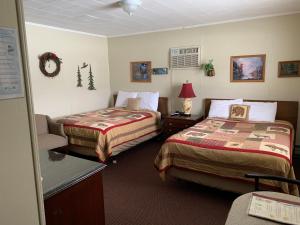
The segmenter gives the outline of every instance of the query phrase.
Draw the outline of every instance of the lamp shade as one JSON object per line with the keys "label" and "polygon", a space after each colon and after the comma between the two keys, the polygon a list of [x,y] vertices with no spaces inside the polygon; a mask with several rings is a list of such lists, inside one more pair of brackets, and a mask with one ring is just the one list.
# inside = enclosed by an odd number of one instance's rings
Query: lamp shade
{"label": "lamp shade", "polygon": [[193,83],[184,83],[182,86],[181,92],[180,93],[178,97],[181,98],[191,98],[196,97],[196,96],[193,89],[192,84]]}

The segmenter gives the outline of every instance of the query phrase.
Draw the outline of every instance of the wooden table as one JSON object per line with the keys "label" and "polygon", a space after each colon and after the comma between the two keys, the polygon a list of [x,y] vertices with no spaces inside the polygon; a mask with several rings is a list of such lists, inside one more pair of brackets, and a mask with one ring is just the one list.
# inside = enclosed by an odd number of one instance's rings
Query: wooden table
{"label": "wooden table", "polygon": [[85,224],[101,225],[105,224],[104,210],[103,191],[101,170],[106,166],[100,163],[95,162],[63,154],[51,151],[41,151],[40,155],[42,178],[44,201],[46,221],[47,225],[87,225]]}

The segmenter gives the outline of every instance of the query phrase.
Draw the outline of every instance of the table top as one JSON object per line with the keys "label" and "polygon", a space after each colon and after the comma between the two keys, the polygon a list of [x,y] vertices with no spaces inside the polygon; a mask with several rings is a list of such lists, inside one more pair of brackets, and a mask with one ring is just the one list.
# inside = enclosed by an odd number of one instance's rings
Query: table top
{"label": "table top", "polygon": [[60,153],[52,151],[40,151],[39,156],[40,158],[40,162],[44,200],[62,191],[92,175],[105,168],[105,164],[83,159]]}
{"label": "table top", "polygon": [[[241,224],[241,220],[243,225],[276,225],[281,224],[281,223],[260,218],[248,215],[250,200],[252,196],[252,193],[247,193],[247,194],[242,195],[235,199],[232,205],[226,221],[226,225],[232,225]],[[256,191],[258,192],[253,192],[253,193],[260,194],[265,196],[270,197],[286,200],[298,202],[300,203],[299,197],[294,196],[286,194],[268,191]]]}

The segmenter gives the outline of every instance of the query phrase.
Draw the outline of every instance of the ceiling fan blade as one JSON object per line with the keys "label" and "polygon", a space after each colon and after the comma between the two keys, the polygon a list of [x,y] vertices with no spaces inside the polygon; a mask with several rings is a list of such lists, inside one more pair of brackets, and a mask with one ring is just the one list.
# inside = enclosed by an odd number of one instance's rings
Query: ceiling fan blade
{"label": "ceiling fan blade", "polygon": [[122,7],[121,6],[120,1],[119,1],[109,4],[106,5],[101,7],[103,9],[114,9]]}

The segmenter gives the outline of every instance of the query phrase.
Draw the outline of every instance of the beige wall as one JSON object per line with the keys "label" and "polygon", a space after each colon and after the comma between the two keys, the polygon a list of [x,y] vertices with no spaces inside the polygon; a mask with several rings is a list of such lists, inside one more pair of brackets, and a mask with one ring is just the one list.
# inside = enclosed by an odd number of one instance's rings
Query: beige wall
{"label": "beige wall", "polygon": [[[176,97],[179,93],[181,84],[187,80],[192,82],[197,96],[193,101],[193,113],[202,113],[202,99],[207,97],[230,98],[293,100],[300,101],[300,78],[277,78],[277,69],[278,61],[283,60],[300,60],[300,47],[299,43],[300,31],[300,14],[277,17],[202,27],[190,29],[153,33],[123,37],[109,38],[109,57],[111,84],[112,93],[121,90],[137,90],[160,91],[161,96],[168,96],[171,100],[172,111],[180,108],[180,100]],[[204,76],[204,72],[197,69],[173,70],[166,76],[152,76],[152,83],[143,84],[130,82],[129,65],[129,61],[139,61],[148,60],[152,61],[152,67],[168,67],[168,56],[169,48],[174,47],[186,46],[199,45],[201,48],[202,62],[207,62],[211,57],[214,61],[216,73],[215,77]],[[230,56],[237,55],[245,55],[247,54],[266,54],[266,81],[263,83],[230,83]]]}
{"label": "beige wall", "polygon": [[[40,224],[39,219],[37,193],[35,181],[32,143],[30,133],[29,111],[30,105],[30,96],[13,99],[0,100],[0,110],[1,114],[0,119],[0,169],[0,225],[36,225]],[[17,13],[15,1],[9,0],[0,0],[0,26],[15,28],[17,31],[22,32],[18,28]],[[24,68],[23,73],[25,82],[27,82],[28,74]],[[26,57],[22,53],[22,61],[26,65]],[[22,87],[28,92],[28,88]]]}
{"label": "beige wall", "polygon": [[[52,29],[34,25],[27,24],[26,27],[28,47],[34,106],[35,113],[47,114],[53,117],[55,117],[93,110],[107,107],[110,96],[110,87],[108,61],[107,39],[105,38],[71,32]],[[62,58],[61,72],[54,78],[49,78],[40,73],[38,56],[48,51],[56,53],[58,57]],[[95,83],[96,90],[92,91],[87,89],[88,80],[87,80],[89,69],[85,68],[82,72],[83,88],[76,87],[77,83],[77,66],[84,62],[91,64]]]}

